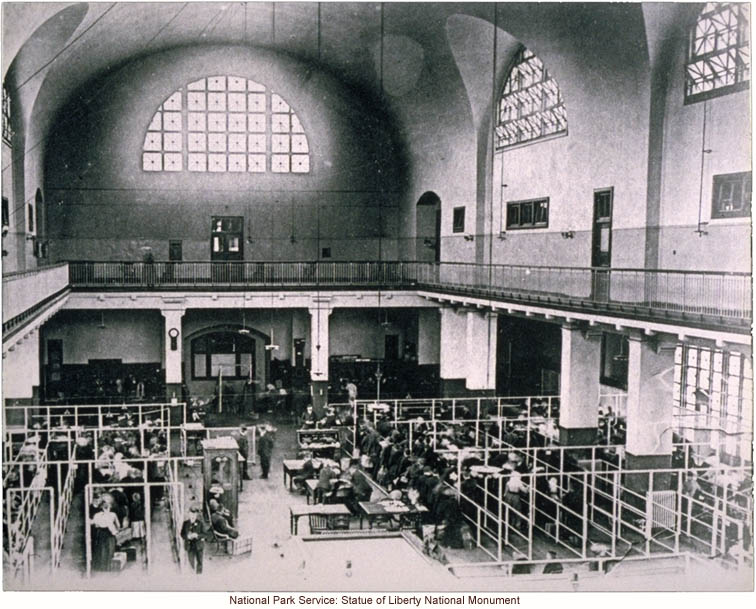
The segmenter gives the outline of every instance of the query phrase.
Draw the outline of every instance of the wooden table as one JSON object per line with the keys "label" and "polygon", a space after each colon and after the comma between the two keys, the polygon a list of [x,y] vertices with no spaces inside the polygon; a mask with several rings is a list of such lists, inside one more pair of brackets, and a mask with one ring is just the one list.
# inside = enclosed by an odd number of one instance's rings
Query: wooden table
{"label": "wooden table", "polygon": [[404,506],[409,509],[403,510],[397,510],[391,509],[385,502],[358,502],[360,510],[360,528],[362,528],[363,518],[367,520],[370,528],[372,528],[374,521],[381,519],[389,519],[398,515],[400,518],[400,527],[405,527],[408,520],[411,523],[409,528],[418,527],[421,523],[422,514],[428,512],[427,508],[421,505],[416,507],[412,506]]}
{"label": "wooden table", "polygon": [[312,503],[315,504],[315,490],[319,482],[319,479],[308,479],[304,480],[305,484],[307,504],[310,504],[310,500],[312,497]]}
{"label": "wooden table", "polygon": [[290,492],[293,488],[293,476],[303,471],[305,460],[297,459],[285,459],[283,462],[283,482],[285,487],[287,484],[287,475],[288,477],[288,488]]}
{"label": "wooden table", "polygon": [[317,515],[330,516],[346,516],[350,515],[349,509],[344,504],[328,504],[306,505],[299,504],[290,506],[290,531],[292,535],[296,535],[298,528],[298,521],[301,516]]}

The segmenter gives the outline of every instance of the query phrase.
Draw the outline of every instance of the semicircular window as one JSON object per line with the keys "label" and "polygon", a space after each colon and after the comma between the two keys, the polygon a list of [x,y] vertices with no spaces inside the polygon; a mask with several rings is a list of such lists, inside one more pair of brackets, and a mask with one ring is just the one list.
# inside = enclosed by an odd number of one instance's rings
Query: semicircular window
{"label": "semicircular window", "polygon": [[551,76],[541,60],[524,46],[516,55],[499,101],[496,131],[496,148],[501,149],[538,140],[559,134],[567,134],[567,117],[563,98],[556,80]]}
{"label": "semicircular window", "polygon": [[233,76],[213,76],[194,81],[171,94],[160,106],[153,116],[144,139],[142,155],[142,167],[145,172],[178,172],[186,170],[191,172],[282,173],[310,173],[310,160],[308,140],[297,114],[282,97],[263,85],[249,79]]}

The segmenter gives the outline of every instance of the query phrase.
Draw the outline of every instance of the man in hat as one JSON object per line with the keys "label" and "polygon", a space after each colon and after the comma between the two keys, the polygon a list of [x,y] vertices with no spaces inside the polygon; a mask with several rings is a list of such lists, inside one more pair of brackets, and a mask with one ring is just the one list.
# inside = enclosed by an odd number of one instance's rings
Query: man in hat
{"label": "man in hat", "polygon": [[233,527],[233,523],[231,515],[229,511],[215,500],[211,499],[209,504],[211,515],[211,525],[215,531],[223,534],[235,539],[239,536],[239,531]]}
{"label": "man in hat", "polygon": [[247,465],[247,461],[249,457],[248,453],[249,449],[247,433],[247,425],[241,425],[238,432],[234,435],[239,448],[239,452],[242,456],[244,460],[241,463],[241,473],[243,480],[249,480],[251,479],[248,474]]}
{"label": "man in hat", "polygon": [[189,512],[189,518],[183,522],[181,530],[181,536],[184,541],[191,568],[197,573],[201,575],[203,567],[203,560],[204,540],[206,533],[205,525],[200,515],[200,507],[193,506]]}
{"label": "man in hat", "polygon": [[260,434],[257,445],[258,455],[259,455],[262,472],[261,478],[267,479],[270,467],[270,461],[274,443],[272,434],[270,428],[266,425],[259,426]]}

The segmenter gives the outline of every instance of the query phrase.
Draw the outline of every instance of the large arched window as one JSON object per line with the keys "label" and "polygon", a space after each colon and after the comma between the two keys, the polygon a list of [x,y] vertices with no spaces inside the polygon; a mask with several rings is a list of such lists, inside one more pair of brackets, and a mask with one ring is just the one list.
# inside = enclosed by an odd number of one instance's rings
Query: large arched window
{"label": "large arched window", "polygon": [[563,98],[556,80],[550,75],[540,59],[527,49],[523,47],[515,57],[511,71],[504,85],[498,108],[498,124],[496,128],[497,142],[497,150],[559,134],[567,134],[567,119]]}
{"label": "large arched window", "polygon": [[156,172],[174,172],[186,170],[196,172],[308,173],[310,169],[309,147],[307,137],[297,115],[283,98],[260,84],[248,79],[234,76],[214,76],[197,80],[176,91],[163,102],[151,120],[143,143],[142,170]]}
{"label": "large arched window", "polygon": [[688,53],[686,66],[685,95],[685,102],[693,102],[747,88],[750,76],[749,32],[750,28],[750,9],[748,3],[706,3],[689,35]]}

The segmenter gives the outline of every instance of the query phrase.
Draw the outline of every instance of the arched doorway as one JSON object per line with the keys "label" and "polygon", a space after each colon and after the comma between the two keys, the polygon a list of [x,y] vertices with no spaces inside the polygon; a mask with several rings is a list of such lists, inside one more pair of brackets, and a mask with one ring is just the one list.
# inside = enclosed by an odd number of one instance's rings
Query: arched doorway
{"label": "arched doorway", "polygon": [[222,394],[223,412],[251,412],[257,395],[266,387],[269,376],[269,356],[265,346],[269,341],[269,337],[254,329],[244,325],[225,324],[206,327],[185,337],[184,379],[190,395],[211,404],[211,409],[217,409]]}
{"label": "arched doorway", "polygon": [[426,191],[419,199],[416,205],[416,260],[420,262],[439,262],[441,251],[441,201],[437,194],[431,191]]}

